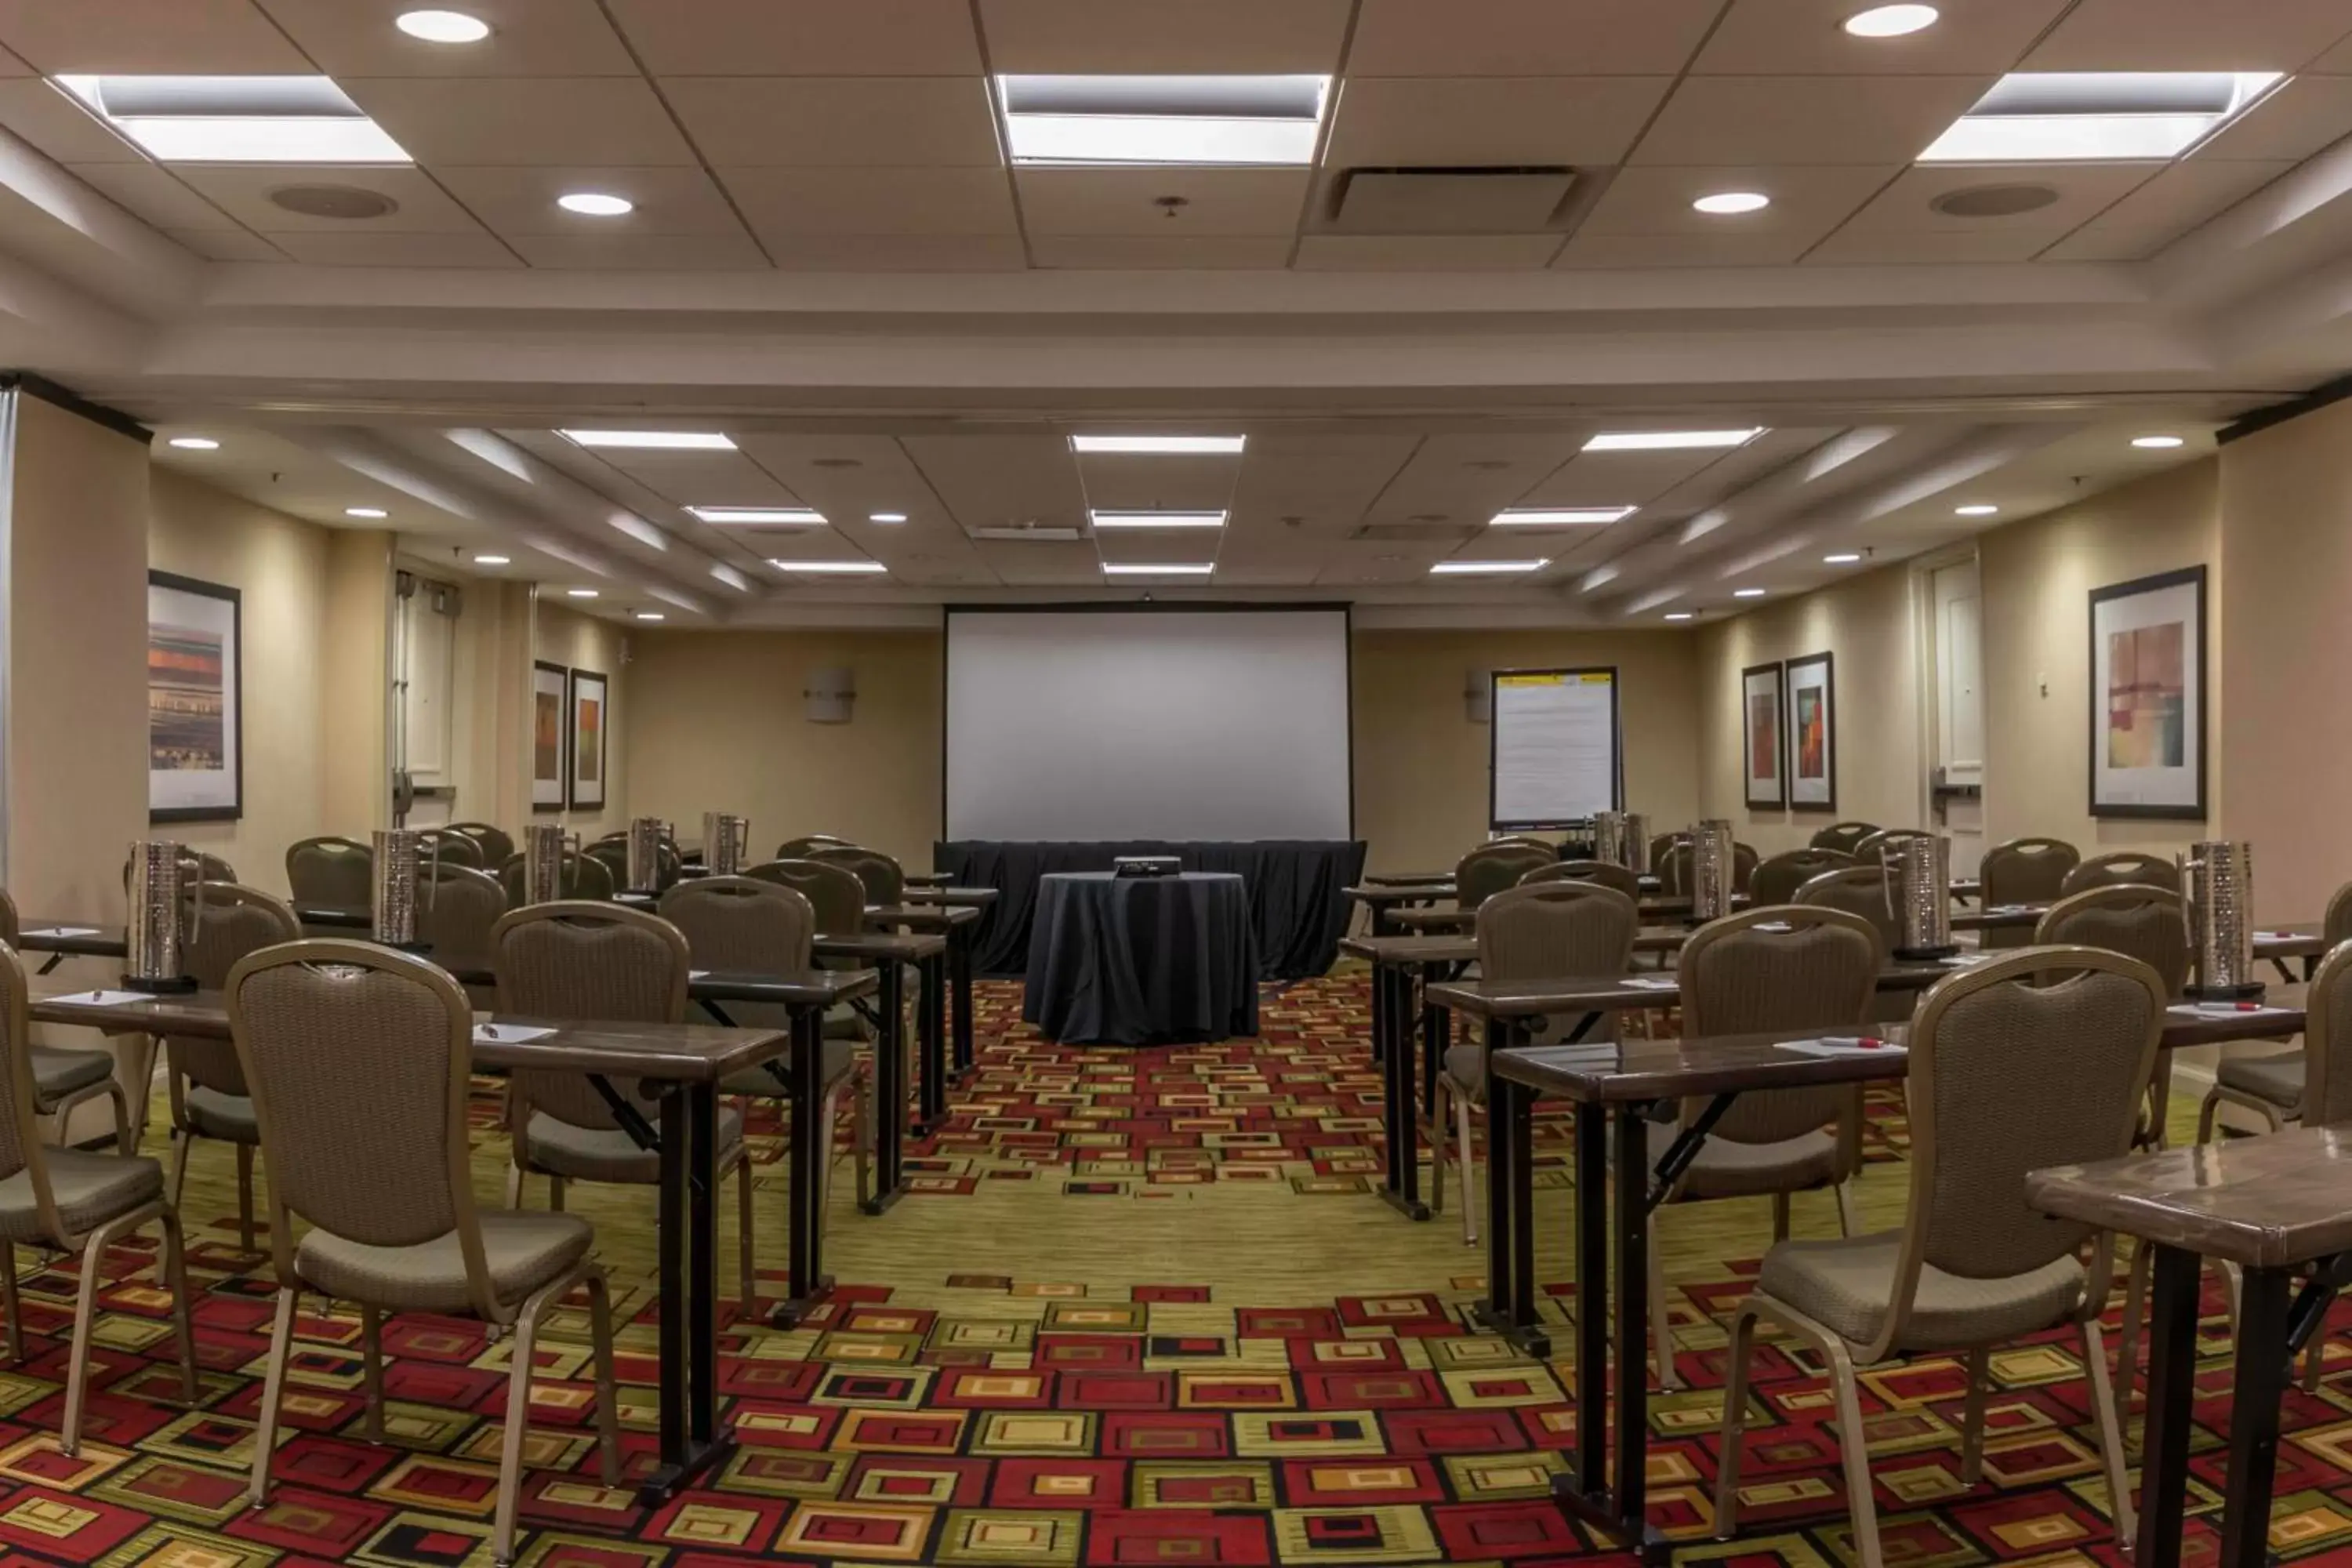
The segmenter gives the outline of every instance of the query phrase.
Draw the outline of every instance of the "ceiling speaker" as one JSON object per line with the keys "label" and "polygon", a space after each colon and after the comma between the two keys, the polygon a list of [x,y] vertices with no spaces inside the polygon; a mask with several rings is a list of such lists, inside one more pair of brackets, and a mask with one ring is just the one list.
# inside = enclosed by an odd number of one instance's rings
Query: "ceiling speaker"
{"label": "ceiling speaker", "polygon": [[307,184],[281,188],[269,193],[269,202],[282,209],[305,216],[340,220],[368,220],[385,216],[398,211],[398,202],[378,191],[350,186]]}

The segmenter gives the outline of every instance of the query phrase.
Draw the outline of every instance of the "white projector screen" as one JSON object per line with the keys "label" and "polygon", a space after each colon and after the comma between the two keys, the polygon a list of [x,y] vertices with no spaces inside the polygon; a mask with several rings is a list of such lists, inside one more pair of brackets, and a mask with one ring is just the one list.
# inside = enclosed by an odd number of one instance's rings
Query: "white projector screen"
{"label": "white projector screen", "polygon": [[1346,839],[1352,837],[1348,612],[1337,607],[1297,610],[950,610],[947,618],[946,827],[949,839],[1030,841]]}

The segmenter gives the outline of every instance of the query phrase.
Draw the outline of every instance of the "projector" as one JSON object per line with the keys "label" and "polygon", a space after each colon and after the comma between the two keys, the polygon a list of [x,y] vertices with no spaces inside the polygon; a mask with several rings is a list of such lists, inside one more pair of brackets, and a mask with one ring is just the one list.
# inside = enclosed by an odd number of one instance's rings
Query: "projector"
{"label": "projector", "polygon": [[1162,878],[1179,875],[1181,869],[1180,858],[1174,857],[1137,856],[1114,858],[1113,873],[1116,878]]}

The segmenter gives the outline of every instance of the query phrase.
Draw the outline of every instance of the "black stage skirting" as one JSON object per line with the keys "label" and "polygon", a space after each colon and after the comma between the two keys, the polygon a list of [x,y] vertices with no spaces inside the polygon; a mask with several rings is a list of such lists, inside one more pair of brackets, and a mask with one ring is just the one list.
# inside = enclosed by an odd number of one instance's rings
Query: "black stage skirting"
{"label": "black stage skirting", "polygon": [[1115,856],[1176,856],[1187,871],[1235,872],[1245,879],[1261,973],[1269,979],[1294,980],[1323,974],[1332,967],[1352,910],[1343,890],[1360,880],[1367,851],[1362,841],[1274,841],[1201,843],[1150,841],[1094,843],[956,841],[935,844],[933,865],[956,885],[995,888],[1001,896],[983,914],[971,939],[975,973],[992,978],[1018,978],[1026,972],[1039,877],[1051,873],[1109,870]]}
{"label": "black stage skirting", "polygon": [[1257,1034],[1257,982],[1244,881],[1238,876],[1206,874],[1123,879],[1103,873],[1076,873],[1043,878],[1024,990],[1024,1018],[1056,1042],[1130,1046],[1212,1042]]}

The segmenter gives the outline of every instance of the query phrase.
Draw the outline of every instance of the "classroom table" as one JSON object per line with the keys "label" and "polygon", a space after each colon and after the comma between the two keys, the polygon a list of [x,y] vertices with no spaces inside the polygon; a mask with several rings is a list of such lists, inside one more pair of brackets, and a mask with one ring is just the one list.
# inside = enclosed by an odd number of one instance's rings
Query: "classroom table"
{"label": "classroom table", "polygon": [[930,905],[971,911],[968,917],[952,917],[947,928],[950,995],[951,1073],[960,1085],[976,1070],[971,988],[973,975],[972,945],[981,921],[1001,895],[997,888],[949,886],[940,873],[940,881],[909,885],[902,898],[904,905],[919,907]]}
{"label": "classroom table", "polygon": [[[701,1025],[544,1022],[555,1033],[528,1041],[497,1039],[499,1028],[535,1026],[529,1018],[499,1018],[477,1031],[471,1059],[477,1068],[581,1072],[598,1088],[634,1142],[659,1151],[659,1465],[638,1487],[640,1506],[656,1506],[709,1469],[725,1464],[735,1440],[718,1422],[717,1085],[732,1073],[785,1056],[795,1132],[789,1246],[792,1295],[778,1311],[784,1321],[797,1321],[829,1293],[833,1281],[823,1273],[820,1173],[803,1174],[803,1164],[829,1156],[831,1143],[814,1130],[822,1094],[822,1026],[826,1008],[872,993],[879,983],[873,972],[819,972],[763,979],[760,997],[790,1009],[789,1030],[724,1028]],[[216,993],[193,993],[81,1005],[69,999],[92,994],[48,986],[31,1000],[33,1020],[152,1035],[224,1039],[233,1037],[225,998]],[[657,1128],[611,1087],[614,1076],[642,1079],[658,1092]]]}
{"label": "classroom table", "polygon": [[[944,937],[943,955],[929,955],[919,966],[918,1039],[924,1063],[919,1121],[927,1131],[946,1118],[948,1084],[967,1077],[973,1066],[972,966],[971,941],[984,912],[982,904],[909,903],[866,907],[866,919],[869,928]],[[941,1026],[942,1005],[948,1017],[944,1032]],[[952,1060],[947,1042],[953,1039]]]}
{"label": "classroom table", "polygon": [[[2328,1307],[2352,1268],[2352,1132],[2341,1128],[2298,1128],[2286,1131],[2032,1173],[2026,1180],[2027,1201],[2045,1212],[2136,1237],[2154,1247],[2149,1376],[2136,1562],[2143,1568],[2177,1568],[2181,1556],[2198,1352],[2199,1298],[2204,1260],[2236,1265],[2241,1273],[2227,1469],[2220,1526],[2221,1568],[2258,1568],[2266,1556],[2283,1399],[2295,1356],[2325,1328]],[[2297,1271],[2311,1277],[2298,1292]]]}
{"label": "classroom table", "polygon": [[1395,914],[1405,908],[1453,901],[1457,891],[1450,878],[1440,880],[1417,883],[1379,883],[1348,887],[1342,891],[1347,899],[1364,907],[1368,915],[1368,934],[1376,937],[1400,934]]}
{"label": "classroom table", "polygon": [[[1578,1446],[1574,1470],[1554,1481],[1554,1497],[1571,1516],[1614,1535],[1654,1564],[1667,1561],[1667,1542],[1647,1519],[1649,1217],[1696,1158],[1710,1129],[1743,1091],[1901,1080],[1907,1073],[1907,1054],[1895,1049],[1829,1058],[1802,1056],[1778,1047],[1805,1031],[1517,1047],[1513,1039],[1526,1018],[1592,1010],[1617,1000],[1609,982],[1571,981],[1437,987],[1444,1005],[1485,1020],[1489,1038],[1490,1292],[1479,1316],[1532,1356],[1549,1358],[1551,1346],[1535,1314],[1531,1168],[1525,1155],[1530,1114],[1537,1096],[1569,1100],[1575,1107],[1575,1273],[1579,1292],[1574,1394]],[[2301,1031],[2305,1015],[2296,1007],[2202,1009],[2184,1005],[2168,1010],[2161,1037],[2165,1048],[2276,1037]],[[1653,1165],[1648,1128],[1654,1109],[1694,1098],[1710,1102]],[[1952,965],[1897,963],[1881,973],[1881,990],[1916,989],[1954,972]],[[1612,1161],[1615,1163],[1614,1310],[1617,1332],[1612,1401],[1609,1385],[1611,1258]],[[1613,1487],[1605,1461],[1614,1450]]]}

